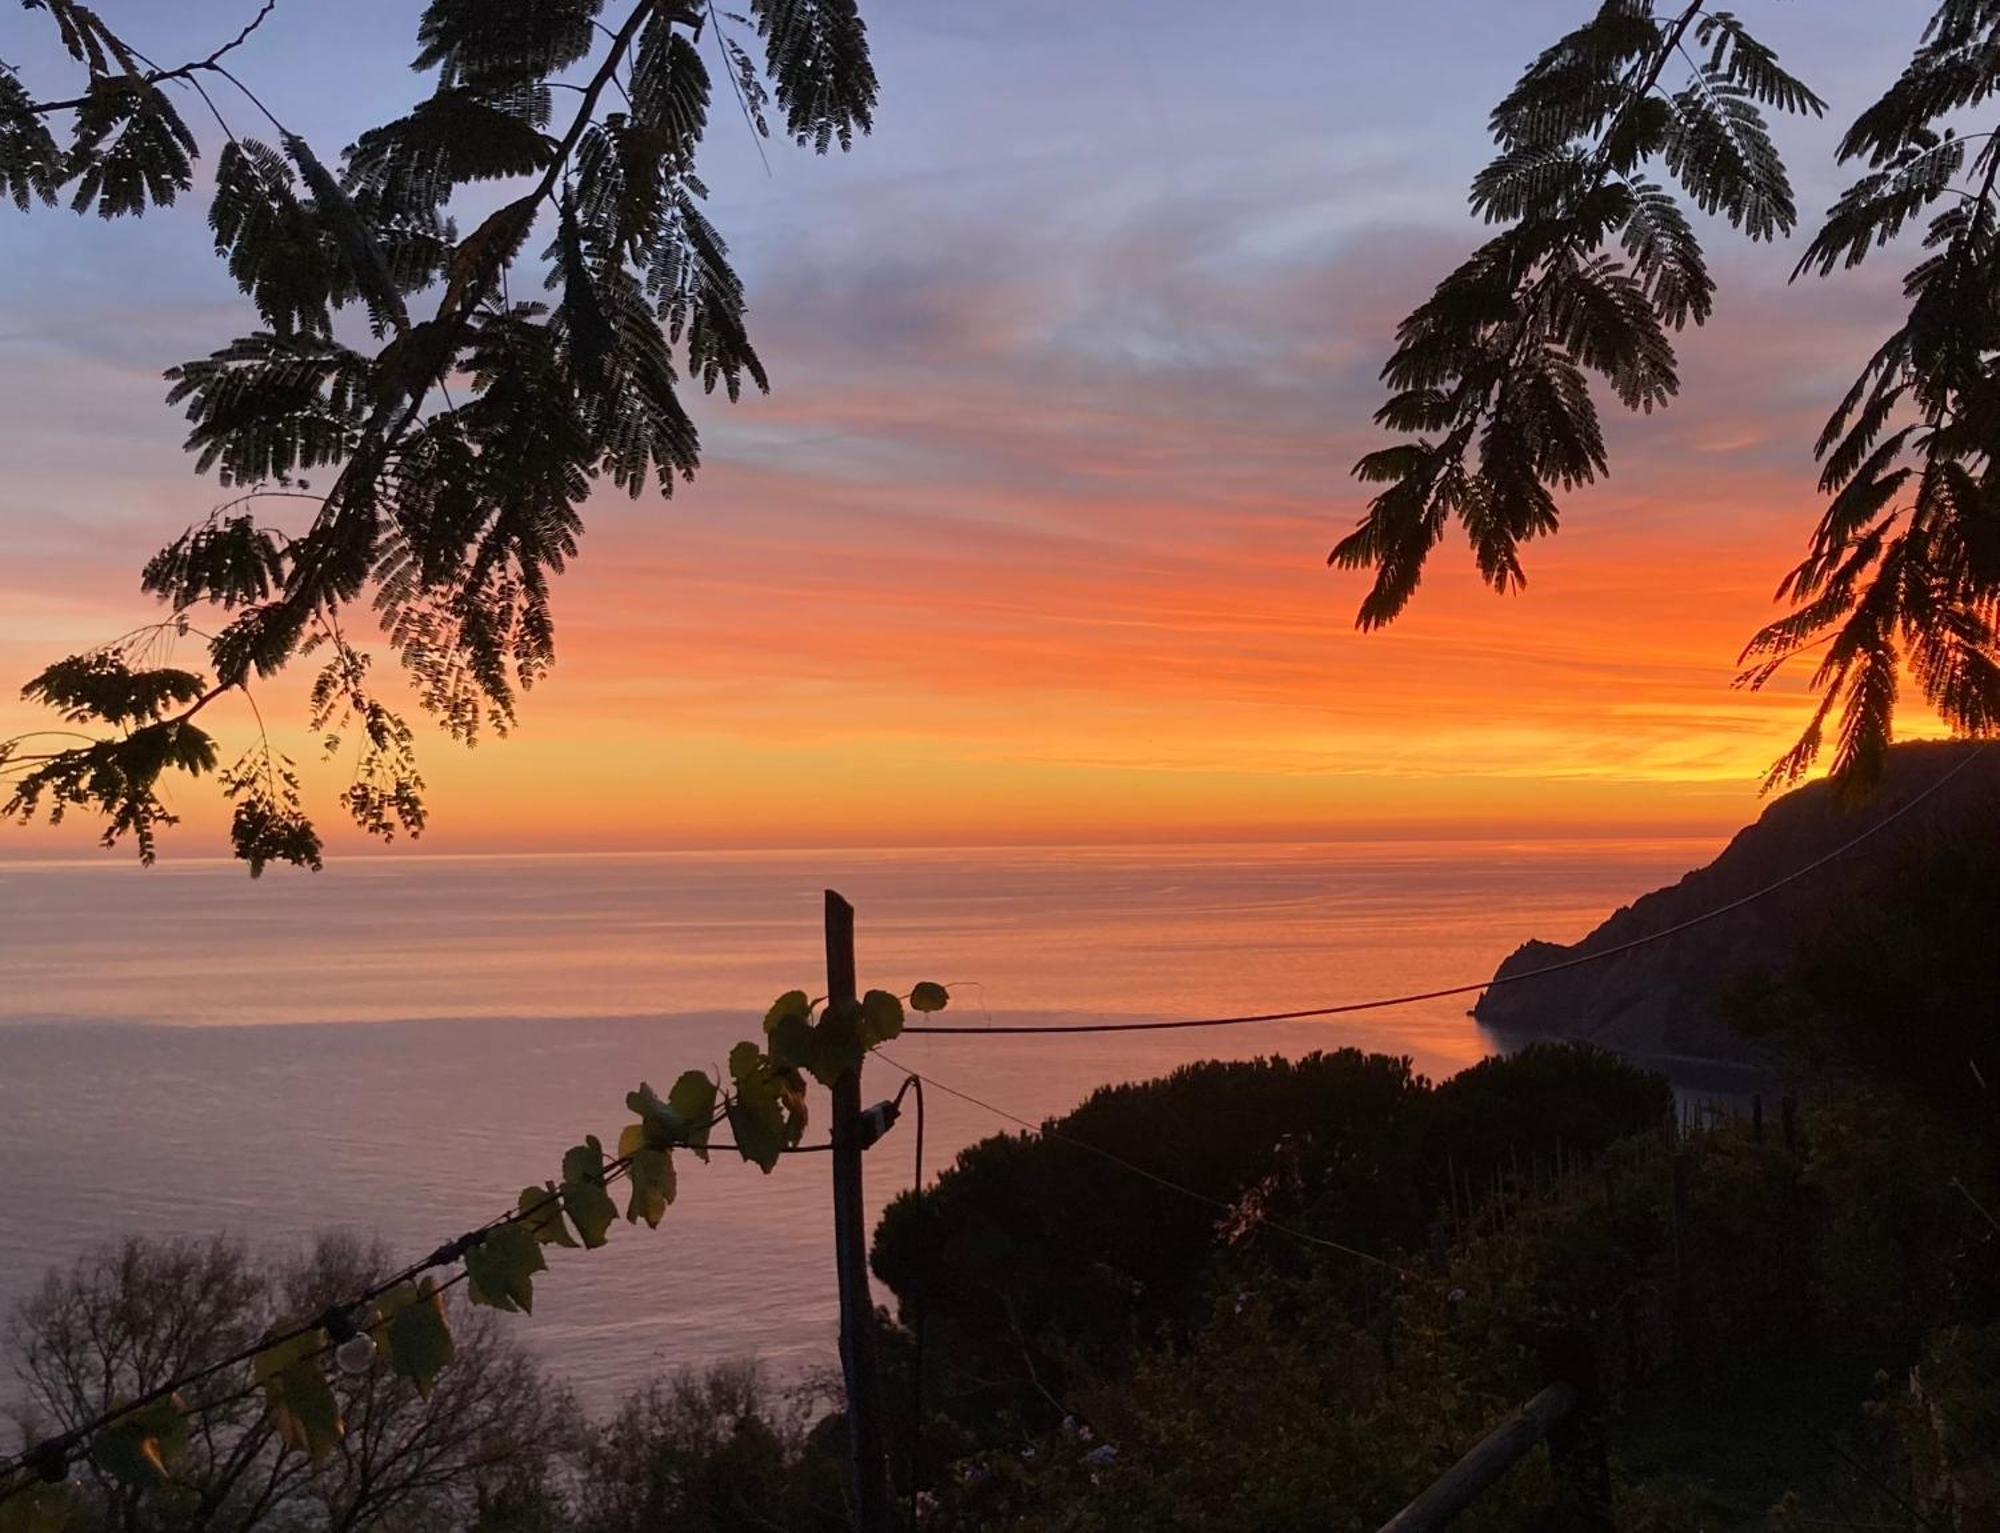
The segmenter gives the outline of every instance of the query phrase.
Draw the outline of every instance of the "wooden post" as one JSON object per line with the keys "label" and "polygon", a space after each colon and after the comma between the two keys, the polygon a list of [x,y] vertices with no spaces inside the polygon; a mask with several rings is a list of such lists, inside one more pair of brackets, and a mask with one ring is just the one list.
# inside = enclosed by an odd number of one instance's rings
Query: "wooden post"
{"label": "wooden post", "polygon": [[1575,1392],[1573,1408],[1551,1422],[1547,1440],[1558,1495],[1550,1526],[1566,1533],[1610,1533],[1614,1526],[1613,1499],[1598,1371],[1592,1339],[1582,1330],[1564,1329],[1545,1334],[1541,1342],[1541,1366],[1547,1386],[1567,1386]]}
{"label": "wooden post", "polygon": [[1676,1361],[1685,1361],[1691,1351],[1688,1333],[1691,1323],[1689,1299],[1688,1246],[1685,1229],[1688,1207],[1689,1153],[1677,1148],[1670,1160],[1670,1224],[1673,1286],[1672,1301],[1673,1355]]}
{"label": "wooden post", "polygon": [[[831,1127],[835,1248],[840,1310],[839,1345],[845,1385],[856,1533],[889,1533],[891,1509],[873,1334],[873,1306],[868,1277],[862,1171],[863,1142],[861,1118],[860,1069],[856,1066],[832,1086],[833,1117]],[[829,1013],[858,1006],[853,908],[841,895],[829,889],[824,895]]]}
{"label": "wooden post", "polygon": [[1444,1526],[1471,1504],[1549,1434],[1552,1427],[1576,1405],[1575,1388],[1559,1382],[1544,1389],[1514,1412],[1451,1468],[1381,1528],[1380,1533],[1429,1533]]}

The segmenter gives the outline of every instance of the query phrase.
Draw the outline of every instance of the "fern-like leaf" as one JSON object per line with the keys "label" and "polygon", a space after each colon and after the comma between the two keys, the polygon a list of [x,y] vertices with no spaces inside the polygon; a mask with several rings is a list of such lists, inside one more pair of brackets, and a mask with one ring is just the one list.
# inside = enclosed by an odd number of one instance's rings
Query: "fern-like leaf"
{"label": "fern-like leaf", "polygon": [[789,131],[797,143],[824,153],[835,143],[850,149],[855,133],[871,131],[878,84],[867,44],[866,30],[854,0],[751,0],[750,13],[766,43],[768,69]]}
{"label": "fern-like leaf", "polygon": [[26,90],[11,72],[0,66],[0,195],[9,198],[23,212],[36,203],[54,204],[63,178],[63,154],[41,119],[29,110],[31,102]]}
{"label": "fern-like leaf", "polygon": [[1797,216],[1789,179],[1761,111],[1743,87],[1723,79],[1704,76],[1673,95],[1674,120],[1665,144],[1664,161],[1668,170],[1702,211],[1723,217],[1753,240],[1770,240],[1793,229]]}
{"label": "fern-like leaf", "polygon": [[70,205],[79,213],[94,209],[104,218],[141,214],[150,206],[172,206],[179,194],[192,188],[196,138],[161,89],[133,74],[95,79],[76,115],[76,137],[67,159],[67,170],[76,183]]}

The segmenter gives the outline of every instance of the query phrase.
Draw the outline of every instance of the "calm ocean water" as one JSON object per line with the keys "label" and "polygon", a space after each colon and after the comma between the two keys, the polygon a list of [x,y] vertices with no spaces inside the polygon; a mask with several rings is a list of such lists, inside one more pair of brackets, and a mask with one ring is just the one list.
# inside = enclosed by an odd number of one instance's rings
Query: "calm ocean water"
{"label": "calm ocean water", "polygon": [[[281,1244],[331,1225],[378,1232],[411,1257],[497,1211],[587,1131],[614,1140],[630,1087],[719,1063],[784,988],[823,989],[819,891],[830,883],[857,904],[861,983],[900,991],[927,977],[954,985],[953,1024],[1192,1016],[1289,1009],[1482,978],[1527,936],[1573,940],[1616,906],[1712,857],[1714,841],[1672,840],[462,858],[343,858],[319,876],[247,880],[238,866],[0,863],[0,1308],[10,1307],[48,1268],[121,1233],[230,1231]],[[657,1233],[620,1225],[606,1250],[555,1254],[523,1336],[596,1407],[657,1369],[755,1354],[784,1371],[834,1357],[828,1172],[819,1157],[795,1157],[771,1177],[718,1161],[683,1170],[680,1200]],[[1458,1000],[1328,1022],[1118,1037],[909,1039],[889,1051],[911,1066],[1032,1120],[1067,1109],[1099,1083],[1157,1074],[1187,1060],[1351,1045],[1413,1056],[1422,1071],[1446,1075],[1491,1051]],[[941,1093],[932,1094],[928,1165],[1007,1125]],[[868,1160],[873,1210],[910,1183],[908,1120]],[[898,1077],[878,1068],[865,1096],[886,1095]]]}

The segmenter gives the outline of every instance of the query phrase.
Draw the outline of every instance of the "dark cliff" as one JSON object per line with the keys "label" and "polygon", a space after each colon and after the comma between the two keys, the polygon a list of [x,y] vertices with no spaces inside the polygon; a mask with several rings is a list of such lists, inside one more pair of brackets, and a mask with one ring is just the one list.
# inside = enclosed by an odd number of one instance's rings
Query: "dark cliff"
{"label": "dark cliff", "polygon": [[[1738,833],[1715,861],[1619,910],[1573,947],[1531,940],[1505,959],[1473,1015],[1496,1032],[1579,1037],[1628,1054],[1756,1061],[1761,1053],[1734,1030],[1725,1017],[1730,996],[1783,973],[1799,960],[1843,902],[1895,902],[1912,846],[1930,839],[2000,836],[2000,749],[1939,742],[1896,747],[1883,785],[1862,803],[1846,804],[1823,783],[1810,784],[1774,802],[1756,822]],[[1885,827],[1851,852],[1754,903],[1645,947],[1567,972],[1522,980],[1514,977],[1667,930],[1797,873],[1879,824]],[[1928,797],[1922,796],[1954,771],[1957,775]]]}

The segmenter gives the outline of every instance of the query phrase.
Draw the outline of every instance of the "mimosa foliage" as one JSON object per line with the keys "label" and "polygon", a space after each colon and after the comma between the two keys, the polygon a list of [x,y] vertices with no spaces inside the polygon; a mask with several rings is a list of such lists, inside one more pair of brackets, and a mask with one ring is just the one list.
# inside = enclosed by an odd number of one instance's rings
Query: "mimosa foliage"
{"label": "mimosa foliage", "polygon": [[[343,805],[362,829],[383,838],[421,831],[425,813],[411,730],[366,681],[367,654],[341,634],[342,613],[364,606],[403,665],[417,701],[461,741],[510,728],[519,702],[556,658],[551,584],[579,551],[583,504],[598,482],[666,495],[696,472],[701,444],[682,392],[769,387],[725,240],[706,216],[697,162],[714,106],[711,55],[756,132],[772,100],[790,137],[823,152],[870,130],[877,85],[854,0],[753,0],[745,17],[678,0],[430,0],[418,24],[416,63],[431,89],[407,114],[362,133],[341,155],[324,159],[242,82],[236,57],[271,7],[220,50],[174,68],[159,68],[79,0],[30,0],[79,69],[81,90],[40,99],[15,72],[0,66],[0,192],[22,209],[61,202],[111,218],[142,214],[192,193],[202,142],[183,114],[191,103],[219,127],[208,221],[216,251],[257,314],[242,335],[166,374],[197,467],[237,493],[148,564],[141,584],[172,611],[168,626],[58,664],[28,687],[94,738],[45,750],[0,746],[0,772],[16,779],[6,813],[22,818],[88,809],[150,862],[163,825],[162,774],[214,772],[213,744],[190,721],[212,703],[319,651],[313,729],[332,738],[336,715],[358,728],[363,756]],[[265,747],[218,781],[235,806],[232,844],[254,872],[275,861],[317,867],[322,843],[301,804],[296,775]],[[147,670],[135,657],[200,614],[218,619],[204,672]],[[130,696],[63,691],[82,672],[120,676]],[[172,707],[131,711],[170,686]],[[230,118],[248,111],[264,123],[240,133]],[[761,66],[728,27],[763,45]]]}
{"label": "mimosa foliage", "polygon": [[[606,1245],[621,1216],[609,1189],[622,1175],[630,1189],[622,1220],[656,1229],[677,1195],[676,1155],[710,1161],[712,1130],[726,1122],[739,1155],[768,1174],[801,1141],[808,1122],[808,1074],[828,1084],[860,1067],[869,1051],[903,1031],[904,1000],[877,990],[848,1007],[822,1006],[797,990],[780,997],[766,1013],[762,1041],[742,1041],[730,1052],[726,1079],[691,1070],[680,1075],[664,1097],[643,1081],[626,1099],[635,1121],[623,1128],[614,1159],[592,1135],[561,1155],[559,1178],[523,1189],[511,1212],[459,1240],[343,1309],[274,1325],[245,1364],[246,1387],[260,1395],[281,1447],[317,1463],[342,1450],[348,1429],[328,1373],[328,1359],[342,1342],[364,1334],[376,1344],[366,1366],[406,1382],[426,1397],[456,1355],[444,1289],[463,1281],[471,1304],[507,1312],[532,1312],[537,1278],[548,1270],[547,1249],[593,1249]],[[67,1465],[85,1453],[106,1474],[133,1491],[175,1491],[177,1466],[203,1413],[172,1385],[154,1396],[119,1405],[87,1431],[41,1444],[0,1474],[0,1533],[61,1533],[72,1511]],[[913,987],[908,1004],[920,1012],[942,1011],[950,999],[945,987],[929,981]],[[462,1273],[440,1284],[432,1271],[462,1261]]]}
{"label": "mimosa foliage", "polygon": [[[1520,546],[1559,527],[1558,493],[1597,481],[1610,469],[1590,382],[1594,374],[1631,410],[1663,407],[1679,390],[1671,333],[1711,317],[1715,290],[1696,231],[1676,195],[1759,241],[1791,233],[1798,214],[1764,113],[1821,113],[1824,105],[1730,14],[1705,3],[1606,0],[1596,15],[1539,57],[1491,117],[1499,155],[1473,182],[1472,206],[1504,226],[1404,322],[1384,375],[1394,392],[1376,419],[1407,439],[1362,458],[1356,476],[1381,488],[1330,562],[1374,572],[1359,626],[1390,623],[1412,600],[1429,556],[1455,520],[1470,541],[1481,577],[1502,592],[1524,584]],[[1812,681],[1820,701],[1801,737],[1770,771],[1769,786],[1798,781],[1819,758],[1836,715],[1835,776],[1861,787],[1880,776],[1906,676],[1934,712],[1964,734],[2000,728],[2000,500],[1992,446],[2000,437],[2000,138],[1973,117],[2000,88],[2000,3],[1941,0],[1903,74],[1846,132],[1839,157],[1868,167],[1829,212],[1793,275],[1854,267],[1922,222],[1923,257],[1905,278],[1906,318],[1870,359],[1816,442],[1828,506],[1801,561],[1777,589],[1790,613],[1760,630],[1745,651],[1742,684],[1762,688],[1792,659],[1820,650]]]}
{"label": "mimosa foliage", "polygon": [[1933,711],[1959,731],[1985,735],[2000,725],[2000,474],[1994,461],[2000,437],[2000,188],[2000,139],[1994,131],[1962,132],[1956,115],[1988,105],[2000,89],[2000,3],[1944,0],[1900,78],[1852,124],[1840,147],[1841,158],[1868,166],[1831,209],[1794,275],[1855,267],[1923,219],[1923,258],[1904,277],[1905,318],[1869,360],[1815,443],[1828,503],[1803,559],[1778,589],[1793,611],[1760,632],[1746,649],[1744,683],[1760,688],[1791,659],[1824,646],[1813,676],[1821,701],[1800,742],[1772,769],[1773,782],[1796,781],[1820,752],[1827,725],[1837,712],[1836,769],[1863,782],[1878,777],[1893,736],[1894,713],[1906,670]]}
{"label": "mimosa foliage", "polygon": [[1591,381],[1593,374],[1630,410],[1663,408],[1680,389],[1672,333],[1710,318],[1715,286],[1681,197],[1759,241],[1789,232],[1797,218],[1789,182],[1763,112],[1820,113],[1824,105],[1728,12],[1707,12],[1699,2],[1665,15],[1651,0],[1605,0],[1595,16],[1542,53],[1490,117],[1498,155],[1473,182],[1471,204],[1488,223],[1504,225],[1402,322],[1384,377],[1394,392],[1375,417],[1406,440],[1363,457],[1354,473],[1380,488],[1358,528],[1332,551],[1331,563],[1374,571],[1374,585],[1360,608],[1359,626],[1375,629],[1400,615],[1416,591],[1429,555],[1455,519],[1469,540],[1482,579],[1503,592],[1524,584],[1521,545],[1558,528],[1557,492],[1592,483],[1610,469]]}

